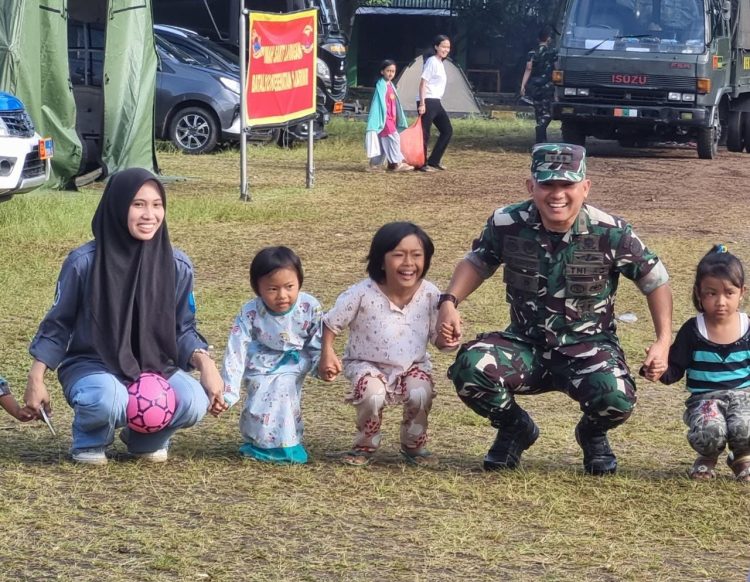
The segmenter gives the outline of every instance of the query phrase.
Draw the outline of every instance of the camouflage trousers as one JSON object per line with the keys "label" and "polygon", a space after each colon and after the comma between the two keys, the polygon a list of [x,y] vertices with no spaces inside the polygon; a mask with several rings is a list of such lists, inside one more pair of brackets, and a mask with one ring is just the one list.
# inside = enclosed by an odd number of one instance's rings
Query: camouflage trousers
{"label": "camouflage trousers", "polygon": [[551,111],[551,105],[554,98],[554,86],[550,80],[540,77],[532,77],[529,82],[535,115],[536,122],[535,133],[535,143],[542,143],[547,142],[547,128],[552,120]]}
{"label": "camouflage trousers", "polygon": [[535,132],[535,137],[536,143],[542,143],[547,142],[547,128],[552,120],[551,111],[552,96],[544,96],[533,99],[536,123]]}
{"label": "camouflage trousers", "polygon": [[448,372],[462,401],[478,414],[492,420],[510,408],[516,394],[538,394],[551,391],[562,391],[578,402],[583,413],[603,427],[612,428],[624,422],[631,414],[636,401],[635,384],[619,346],[606,341],[568,346],[562,354],[560,349],[552,350],[526,343],[502,331],[478,335],[477,339],[462,346]]}
{"label": "camouflage trousers", "polygon": [[750,455],[750,392],[743,390],[723,390],[702,394],[696,394],[689,397],[686,402],[686,409],[683,419],[688,428],[687,438],[690,445],[701,457],[717,458],[727,445],[736,459]]}

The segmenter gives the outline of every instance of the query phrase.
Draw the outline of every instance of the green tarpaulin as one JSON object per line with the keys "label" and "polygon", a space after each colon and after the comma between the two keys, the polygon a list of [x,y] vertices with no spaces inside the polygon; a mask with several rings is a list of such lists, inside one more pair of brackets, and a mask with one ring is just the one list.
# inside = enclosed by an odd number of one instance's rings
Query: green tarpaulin
{"label": "green tarpaulin", "polygon": [[[69,185],[76,176],[91,170],[91,158],[98,160],[108,174],[124,168],[136,166],[156,170],[154,143],[154,98],[157,61],[154,41],[150,0],[0,0],[0,89],[16,95],[23,101],[39,133],[55,139],[55,155],[52,162],[53,184],[59,187]],[[87,66],[102,66],[85,59],[101,59],[101,52],[69,50],[68,28],[71,21],[104,30],[103,74],[86,86],[76,77],[74,87],[69,70],[68,58],[71,53]],[[74,96],[79,95],[79,107]],[[86,95],[81,103],[80,94]]]}

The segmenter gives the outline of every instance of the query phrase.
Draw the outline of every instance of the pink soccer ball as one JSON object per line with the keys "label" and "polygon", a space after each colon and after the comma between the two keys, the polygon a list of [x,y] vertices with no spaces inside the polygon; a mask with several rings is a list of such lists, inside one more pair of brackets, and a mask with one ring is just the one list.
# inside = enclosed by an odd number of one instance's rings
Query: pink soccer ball
{"label": "pink soccer ball", "polygon": [[126,412],[128,425],[132,430],[143,433],[152,433],[164,429],[173,418],[177,404],[175,392],[166,379],[156,373],[142,373],[140,377],[128,387],[128,402]]}

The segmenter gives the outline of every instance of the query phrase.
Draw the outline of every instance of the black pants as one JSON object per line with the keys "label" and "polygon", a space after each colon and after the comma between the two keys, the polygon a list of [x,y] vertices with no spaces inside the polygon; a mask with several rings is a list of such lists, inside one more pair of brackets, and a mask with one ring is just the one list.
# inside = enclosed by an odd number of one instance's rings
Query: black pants
{"label": "black pants", "polygon": [[[449,116],[442,106],[440,99],[427,98],[425,101],[425,112],[422,117],[422,125],[426,163],[432,166],[436,166],[440,164],[443,155],[452,137],[452,127]],[[431,127],[433,123],[439,132],[439,136],[430,156],[427,158],[427,151]]]}

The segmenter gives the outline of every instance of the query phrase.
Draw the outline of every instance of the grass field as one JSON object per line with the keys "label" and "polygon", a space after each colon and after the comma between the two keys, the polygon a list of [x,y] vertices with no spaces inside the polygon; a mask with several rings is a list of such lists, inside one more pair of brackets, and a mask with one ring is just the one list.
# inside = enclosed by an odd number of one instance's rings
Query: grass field
{"label": "grass field", "polygon": [[[118,461],[101,468],[74,465],[67,459],[71,415],[53,373],[47,374],[59,437],[53,438],[41,423],[22,424],[0,416],[0,580],[150,581],[322,580],[745,580],[750,566],[750,489],[734,482],[723,463],[716,483],[693,483],[685,477],[693,458],[682,426],[684,387],[640,383],[638,409],[629,422],[610,435],[621,465],[617,476],[601,479],[584,476],[573,430],[579,415],[576,404],[559,393],[518,400],[536,419],[543,434],[518,471],[492,475],[481,472],[481,458],[495,435],[487,423],[461,404],[444,375],[452,355],[434,352],[438,395],[431,417],[431,449],[442,459],[438,469],[421,470],[402,464],[398,454],[399,409],[386,410],[384,442],[374,464],[364,469],[345,468],[327,454],[347,449],[353,435],[353,410],[341,402],[347,388],[342,378],[331,385],[308,379],[304,402],[307,446],[314,460],[307,466],[275,468],[239,458],[238,408],[176,435],[167,465],[150,465],[123,459],[124,445],[114,444]],[[432,235],[437,248],[429,278],[442,288],[493,208],[523,198],[533,126],[530,122],[460,121],[447,156],[448,173],[375,175],[364,173],[363,123],[341,120],[331,126],[331,137],[316,147],[316,188],[304,189],[305,149],[250,148],[249,172],[253,202],[238,202],[239,156],[235,149],[195,158],[164,151],[158,156],[164,175],[180,178],[168,185],[168,222],[173,243],[189,253],[195,265],[199,326],[221,356],[233,316],[250,294],[246,268],[255,251],[268,244],[287,244],[299,252],[306,270],[305,288],[329,307],[340,292],[364,276],[364,258],[372,234],[384,222],[403,218],[419,223]],[[750,258],[750,237],[747,232],[748,172],[743,156],[724,153],[718,162],[698,162],[692,152],[655,151],[642,154],[602,146],[591,159],[592,203],[628,218],[670,269],[675,295],[675,330],[692,312],[689,295],[695,263],[714,242],[727,242],[741,257]],[[75,193],[45,191],[19,196],[0,206],[0,290],[0,370],[21,399],[30,360],[26,348],[53,297],[55,278],[67,252],[90,237],[90,223],[102,186]],[[467,336],[506,325],[508,316],[500,278],[485,283],[462,307]],[[653,336],[645,301],[628,281],[621,282],[617,311],[636,313],[639,321],[619,327],[630,365],[636,368]]]}

